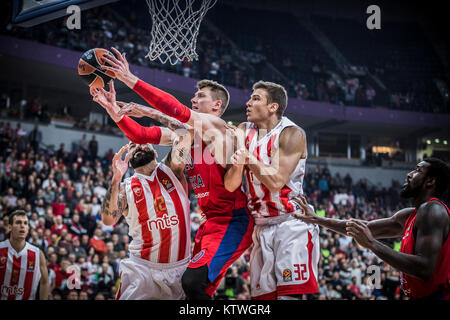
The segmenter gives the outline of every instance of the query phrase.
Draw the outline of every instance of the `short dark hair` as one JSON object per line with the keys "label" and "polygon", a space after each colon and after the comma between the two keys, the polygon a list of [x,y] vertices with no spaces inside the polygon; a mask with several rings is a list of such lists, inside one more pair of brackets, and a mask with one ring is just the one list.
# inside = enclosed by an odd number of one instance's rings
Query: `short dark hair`
{"label": "short dark hair", "polygon": [[267,99],[268,103],[278,103],[278,109],[276,113],[279,119],[282,117],[287,107],[288,99],[287,92],[285,88],[281,85],[272,82],[262,81],[257,81],[253,86],[253,90],[260,89],[266,90],[267,94]]}
{"label": "short dark hair", "polygon": [[17,209],[13,211],[9,214],[9,224],[12,225],[14,220],[14,217],[19,216],[24,216],[28,218],[26,212],[22,209]]}
{"label": "short dark hair", "polygon": [[215,81],[205,79],[205,80],[198,81],[196,86],[199,90],[205,88],[209,88],[211,91],[213,99],[222,101],[221,110],[221,115],[225,112],[229,103],[230,97],[228,90],[222,85]]}
{"label": "short dark hair", "polygon": [[447,163],[437,158],[431,157],[423,160],[429,164],[426,175],[428,177],[432,177],[436,179],[436,190],[435,192],[437,197],[443,196],[448,189],[450,185],[450,168]]}

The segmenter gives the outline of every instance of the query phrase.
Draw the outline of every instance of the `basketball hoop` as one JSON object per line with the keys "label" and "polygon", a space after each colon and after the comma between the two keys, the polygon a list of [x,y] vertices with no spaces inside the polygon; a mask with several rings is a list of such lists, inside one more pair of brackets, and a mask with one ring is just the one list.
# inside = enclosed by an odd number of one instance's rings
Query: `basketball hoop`
{"label": "basketball hoop", "polygon": [[146,56],[152,61],[158,59],[163,63],[169,62],[173,65],[187,58],[188,61],[198,60],[198,56],[196,52],[196,43],[200,25],[207,11],[214,6],[217,0],[146,0],[149,7],[149,11],[152,18],[151,41],[148,54]]}

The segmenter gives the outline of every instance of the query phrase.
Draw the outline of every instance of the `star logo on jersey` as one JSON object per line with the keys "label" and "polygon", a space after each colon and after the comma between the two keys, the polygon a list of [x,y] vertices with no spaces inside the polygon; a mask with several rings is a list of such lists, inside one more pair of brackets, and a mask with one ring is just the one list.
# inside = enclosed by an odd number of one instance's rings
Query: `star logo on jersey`
{"label": "star logo on jersey", "polygon": [[140,187],[137,187],[133,188],[133,191],[136,196],[139,197],[142,195],[142,189]]}
{"label": "star logo on jersey", "polygon": [[292,281],[292,273],[290,269],[284,269],[283,272],[283,281],[285,282]]}
{"label": "star logo on jersey", "polygon": [[33,271],[35,267],[35,263],[32,259],[31,261],[28,261],[27,271]]}
{"label": "star logo on jersey", "polygon": [[162,181],[161,182],[167,191],[168,192],[174,191],[175,187],[169,178],[164,178],[160,180]]}

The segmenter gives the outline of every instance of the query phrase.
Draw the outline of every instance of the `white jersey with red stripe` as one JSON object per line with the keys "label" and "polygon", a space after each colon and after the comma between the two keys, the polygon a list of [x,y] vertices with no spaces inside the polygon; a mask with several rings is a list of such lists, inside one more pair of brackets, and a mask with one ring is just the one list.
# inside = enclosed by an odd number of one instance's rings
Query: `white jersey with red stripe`
{"label": "white jersey with red stripe", "polygon": [[[246,167],[244,172],[246,192],[248,196],[248,207],[251,212],[256,218],[261,217],[278,216],[296,211],[297,205],[289,200],[303,192],[302,184],[305,173],[306,158],[300,160],[286,183],[281,190],[275,193],[271,193],[267,187]],[[300,129],[302,129],[286,117],[282,117],[278,125],[265,135],[265,136],[258,140],[258,128],[254,123],[246,122],[246,148],[259,160],[267,165],[271,165],[276,151],[279,147],[279,140],[281,132],[288,127],[294,126]],[[279,167],[278,170],[283,170]]]}
{"label": "white jersey with red stripe", "polygon": [[125,179],[125,187],[128,204],[128,212],[126,219],[129,226],[129,234],[132,238],[129,248],[130,254],[155,263],[173,263],[184,259],[190,256],[190,216],[189,199],[185,190],[170,168],[160,162],[150,176],[136,173],[130,178]]}
{"label": "white jersey with red stripe", "polygon": [[8,240],[0,242],[0,280],[1,300],[34,300],[39,282],[41,277],[40,266],[40,249],[26,242],[25,246],[19,253],[13,248],[8,238]]}

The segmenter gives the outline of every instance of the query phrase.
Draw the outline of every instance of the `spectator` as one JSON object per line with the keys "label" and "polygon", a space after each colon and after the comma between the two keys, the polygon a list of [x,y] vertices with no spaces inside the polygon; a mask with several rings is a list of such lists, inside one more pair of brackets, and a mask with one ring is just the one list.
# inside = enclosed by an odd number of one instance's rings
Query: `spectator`
{"label": "spectator", "polygon": [[52,210],[54,216],[60,216],[63,214],[66,204],[64,200],[64,195],[62,195],[62,194],[57,197],[57,201],[53,202],[52,207],[53,212]]}
{"label": "spectator", "polygon": [[87,137],[85,133],[84,135],[83,133],[82,138],[79,142],[80,149],[83,151],[84,151],[85,154],[88,153],[89,149],[89,142],[87,141]]}
{"label": "spectator", "polygon": [[62,233],[62,230],[68,230],[66,225],[63,224],[62,216],[60,215],[54,217],[54,224],[51,228],[51,233],[54,234],[58,237],[60,237]]}
{"label": "spectator", "polygon": [[102,238],[102,230],[99,228],[97,228],[94,233],[94,236],[90,239],[89,244],[89,245],[95,249],[95,252],[102,256],[107,253],[107,250],[106,245]]}
{"label": "spectator", "polygon": [[73,236],[72,241],[72,245],[70,249],[69,248],[69,253],[73,253],[75,254],[77,259],[81,256],[86,257],[87,255],[86,251],[80,244],[80,240],[78,236]]}
{"label": "spectator", "polygon": [[98,283],[97,287],[99,292],[104,294],[108,294],[113,286],[114,284],[113,280],[108,273],[108,269],[109,265],[107,263],[103,263],[101,267],[101,272],[98,277]]}
{"label": "spectator", "polygon": [[97,160],[98,146],[98,142],[95,135],[94,134],[89,142],[89,152],[92,160],[93,162],[96,158]]}
{"label": "spectator", "polygon": [[31,146],[35,153],[39,151],[38,150],[40,144],[42,140],[42,134],[39,129],[39,125],[36,123],[34,126],[33,130],[29,133],[28,137],[29,143],[30,141]]}
{"label": "spectator", "polygon": [[355,277],[353,277],[351,281],[353,282],[349,285],[349,289],[357,299],[358,298],[360,297],[360,289],[357,283],[357,278]]}

